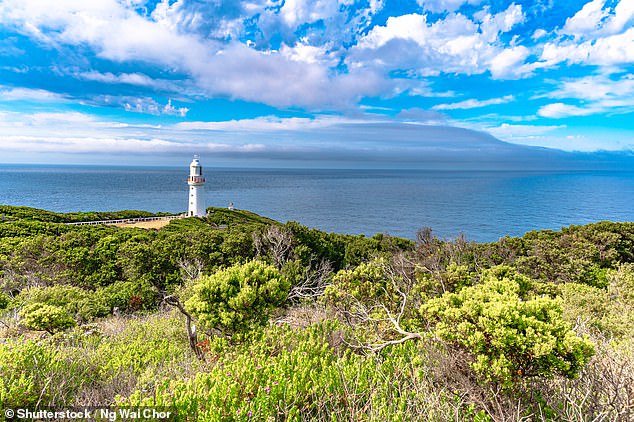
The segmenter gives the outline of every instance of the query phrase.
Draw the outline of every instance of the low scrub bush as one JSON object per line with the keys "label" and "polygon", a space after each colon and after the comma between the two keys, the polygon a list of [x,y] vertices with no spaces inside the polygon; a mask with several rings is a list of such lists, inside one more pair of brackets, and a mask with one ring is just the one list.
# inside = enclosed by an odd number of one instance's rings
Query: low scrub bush
{"label": "low scrub bush", "polygon": [[45,331],[51,334],[75,326],[76,322],[72,317],[65,309],[58,306],[36,302],[25,305],[18,314],[22,319],[21,324],[30,329],[40,331]]}
{"label": "low scrub bush", "polygon": [[252,261],[244,264],[233,266],[209,276],[201,276],[194,287],[194,294],[186,303],[186,307],[198,320],[201,326],[209,330],[218,330],[225,334],[229,334],[246,331],[252,324],[262,324],[266,322],[271,310],[282,305],[287,297],[290,286],[290,282],[274,267],[258,261]]}
{"label": "low scrub bush", "polygon": [[556,373],[573,378],[593,355],[593,345],[588,339],[577,337],[562,317],[561,301],[546,297],[526,297],[529,280],[508,267],[496,267],[482,273],[480,284],[464,288],[457,293],[447,293],[439,298],[433,299],[421,307],[422,316],[434,326],[434,334],[454,347],[467,351],[472,358],[471,367],[488,380],[501,383],[504,387],[511,387],[518,378],[550,375]]}

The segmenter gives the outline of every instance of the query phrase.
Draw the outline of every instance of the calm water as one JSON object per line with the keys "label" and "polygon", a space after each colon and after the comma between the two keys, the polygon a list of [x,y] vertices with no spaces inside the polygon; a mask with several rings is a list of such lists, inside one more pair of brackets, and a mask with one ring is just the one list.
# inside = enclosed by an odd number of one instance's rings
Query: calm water
{"label": "calm water", "polygon": [[[618,221],[634,221],[634,172],[529,172],[350,170],[254,170],[205,168],[207,206],[222,206],[234,201],[236,208],[250,210],[283,222],[293,220],[308,226],[328,231],[371,235],[378,232],[412,238],[420,227],[430,226],[439,237],[449,237],[463,232],[470,240],[493,241],[504,235],[520,235],[532,229],[558,229],[564,226],[607,220]],[[187,165],[181,169],[159,168],[37,166],[0,165],[0,203],[28,206],[63,212],[72,211],[139,209],[154,211],[182,212],[187,210]]]}

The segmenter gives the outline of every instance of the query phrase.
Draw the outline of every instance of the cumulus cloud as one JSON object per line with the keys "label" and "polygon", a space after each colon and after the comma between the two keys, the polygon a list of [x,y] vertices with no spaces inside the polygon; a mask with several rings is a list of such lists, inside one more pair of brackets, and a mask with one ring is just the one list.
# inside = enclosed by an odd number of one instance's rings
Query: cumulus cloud
{"label": "cumulus cloud", "polygon": [[583,64],[605,66],[626,64],[634,62],[634,28],[630,28],[624,32],[619,34],[599,38],[578,43],[571,41],[551,42],[544,44],[540,59],[548,66],[553,66],[559,63],[566,61],[573,64]]}
{"label": "cumulus cloud", "polygon": [[459,13],[450,13],[443,19],[430,23],[425,15],[415,13],[389,18],[384,26],[376,26],[358,41],[357,46],[353,47],[346,61],[352,68],[370,64],[383,69],[413,69],[418,75],[435,75],[441,73],[477,74],[490,70],[495,78],[502,78],[511,75],[516,76],[520,65],[528,55],[528,49],[519,46],[506,49],[500,38],[500,34],[507,32],[525,19],[521,6],[512,4],[505,10],[496,14],[490,14],[486,10],[476,15],[473,20]]}
{"label": "cumulus cloud", "polygon": [[608,15],[608,11],[603,9],[606,0],[594,0],[587,3],[573,16],[567,19],[564,27],[562,33],[573,35],[580,37],[597,31],[600,27],[604,18]]}
{"label": "cumulus cloud", "polygon": [[564,26],[559,32],[562,36],[543,45],[540,59],[545,66],[554,66],[562,62],[577,64],[605,66],[628,64],[634,62],[634,3],[630,0],[621,0],[613,7],[608,6],[605,0],[594,0],[587,3],[573,16],[567,19]]}
{"label": "cumulus cloud", "polygon": [[[119,62],[130,61],[143,61],[190,75],[206,96],[222,96],[266,103],[277,106],[340,107],[356,102],[362,95],[378,95],[390,90],[393,84],[380,75],[367,70],[333,75],[329,67],[334,62],[321,49],[303,45],[276,51],[258,51],[238,42],[222,43],[186,33],[175,32],[162,21],[151,21],[128,11],[119,3],[113,0],[86,4],[63,0],[57,3],[52,13],[38,0],[13,1],[8,0],[0,10],[0,19],[21,31],[33,35],[36,28],[42,41],[54,46],[61,43],[90,45],[100,57]],[[137,74],[87,73],[81,75],[85,78],[99,79],[105,82],[129,82],[148,85],[157,83]],[[156,112],[155,108],[129,104],[126,109]]]}
{"label": "cumulus cloud", "polygon": [[120,98],[124,108],[127,111],[139,113],[144,113],[154,115],[166,114],[167,115],[179,115],[182,117],[186,115],[189,110],[185,107],[175,108],[171,103],[170,99],[166,105],[162,105],[150,98],[133,98],[129,97],[127,98]]}
{"label": "cumulus cloud", "polygon": [[333,16],[338,12],[339,5],[337,0],[286,0],[283,5],[280,11],[281,16],[289,25],[294,27],[300,24],[306,23],[310,23]]}
{"label": "cumulus cloud", "polygon": [[561,32],[568,35],[572,35],[578,38],[594,38],[621,33],[626,27],[631,26],[634,18],[634,2],[627,0],[622,0],[618,2],[614,8],[607,6],[605,0],[594,0],[587,3],[573,16],[567,19],[565,24]]}

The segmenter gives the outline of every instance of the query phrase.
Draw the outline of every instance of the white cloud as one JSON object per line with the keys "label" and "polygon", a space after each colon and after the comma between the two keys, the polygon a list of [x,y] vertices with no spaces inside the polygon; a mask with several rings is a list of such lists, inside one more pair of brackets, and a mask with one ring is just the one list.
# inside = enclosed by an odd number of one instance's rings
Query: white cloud
{"label": "white cloud", "polygon": [[159,104],[158,102],[151,98],[121,97],[112,97],[110,99],[121,103],[123,107],[126,111],[140,113],[155,115],[175,115],[185,117],[189,109],[185,107],[174,107],[169,99],[166,105]]}
{"label": "white cloud", "polygon": [[578,38],[587,39],[594,39],[605,36],[618,34],[632,24],[634,17],[634,2],[630,0],[622,0],[618,2],[614,8],[606,7],[606,0],[594,0],[582,6],[584,7],[572,17],[566,20],[564,27],[561,31],[563,34],[572,35]]}
{"label": "white cloud", "polygon": [[614,9],[614,14],[606,23],[604,28],[607,33],[618,33],[620,32],[629,25],[631,26],[633,22],[634,18],[634,2],[630,0],[621,0]]}
{"label": "white cloud", "polygon": [[332,67],[337,65],[339,58],[335,53],[329,52],[328,46],[312,46],[300,42],[294,46],[291,47],[283,44],[280,50],[280,54],[284,57],[292,61],[313,64],[320,64],[328,67]]}
{"label": "white cloud", "polygon": [[537,137],[554,131],[567,128],[565,125],[519,125],[503,123],[501,125],[493,127],[489,127],[485,130],[500,139],[507,141],[514,141]]}
{"label": "white cloud", "polygon": [[494,15],[488,13],[487,9],[484,10],[475,14],[474,17],[481,19],[480,29],[485,39],[489,42],[494,42],[500,33],[505,33],[509,31],[518,24],[524,22],[526,18],[521,5],[516,5],[513,3],[505,10]]}
{"label": "white cloud", "polygon": [[543,67],[554,66],[562,62],[567,62],[571,64],[580,64],[606,66],[628,64],[634,62],[634,0],[622,0],[612,8],[606,5],[606,0],[594,0],[587,3],[575,15],[568,19],[559,33],[565,36],[543,45],[540,59]]}
{"label": "white cloud", "polygon": [[0,101],[27,101],[50,102],[57,102],[66,101],[65,97],[57,93],[39,89],[19,88],[15,88],[3,86],[0,85]]}
{"label": "white cloud", "polygon": [[281,118],[274,116],[267,116],[251,119],[247,119],[211,122],[200,121],[182,122],[174,125],[175,129],[189,131],[194,130],[217,131],[240,131],[244,132],[257,131],[292,131],[302,129],[308,129],[329,126],[340,123],[344,120],[337,117],[323,117],[315,119],[294,117],[290,118]]}
{"label": "white cloud", "polygon": [[331,17],[337,14],[339,5],[337,0],[286,0],[281,8],[280,13],[283,18],[289,26],[294,27],[304,23],[310,23]]}
{"label": "white cloud", "polygon": [[493,77],[497,79],[506,78],[521,77],[530,71],[530,66],[523,66],[525,59],[529,56],[530,52],[529,49],[523,46],[516,46],[503,50],[489,61],[489,68]]}
{"label": "white cloud", "polygon": [[503,97],[484,100],[471,99],[454,103],[444,104],[439,104],[431,108],[437,110],[469,109],[477,108],[486,106],[502,104],[514,101],[515,99],[513,95],[508,95]]}
{"label": "white cloud", "polygon": [[154,79],[140,72],[128,73],[119,73],[115,74],[110,72],[100,72],[93,70],[89,71],[81,72],[71,72],[71,75],[80,79],[105,83],[110,84],[126,84],[138,86],[147,87],[168,91],[179,91],[179,88],[175,81],[160,79]]}
{"label": "white cloud", "polygon": [[606,0],[594,0],[585,4],[582,9],[573,16],[567,19],[561,33],[573,35],[580,37],[596,32],[600,27],[603,20],[608,15],[608,11],[603,9]]}
{"label": "white cloud", "polygon": [[346,62],[352,68],[366,66],[371,66],[386,70],[397,69],[406,70],[410,69],[420,76],[436,75],[440,73],[478,74],[490,70],[495,78],[516,77],[526,75],[531,70],[522,66],[530,51],[522,46],[506,48],[499,35],[506,32],[526,19],[520,5],[511,4],[506,10],[494,15],[487,11],[477,14],[475,21],[459,13],[450,13],[444,18],[432,23],[427,22],[427,16],[415,13],[389,18],[384,26],[376,26],[360,39],[357,45],[351,49]]}
{"label": "white cloud", "polygon": [[141,151],[146,154],[151,153],[181,153],[188,150],[192,151],[207,152],[251,152],[265,150],[266,146],[262,144],[241,144],[207,143],[203,144],[178,142],[161,139],[113,138],[105,137],[94,138],[90,137],[62,137],[0,136],[0,150],[7,152],[36,153],[59,153],[82,154],[96,153],[119,154],[123,153],[136,155]]}
{"label": "white cloud", "polygon": [[[178,29],[197,25],[204,15],[203,11],[188,9],[186,22],[172,22],[167,18],[180,11],[180,1],[171,5],[162,2],[153,22],[113,0],[105,0],[98,2],[78,2],[70,0],[59,0],[54,8],[47,7],[44,0],[7,0],[0,7],[0,22],[32,35],[36,33],[40,40],[54,48],[62,44],[90,46],[99,57],[118,62],[139,61],[163,68],[168,72],[185,73],[192,81],[185,83],[192,93],[210,97],[218,96],[265,103],[279,107],[301,106],[318,110],[349,107],[364,96],[378,96],[391,95],[404,89],[375,69],[354,69],[342,74],[332,69],[339,63],[339,55],[328,51],[327,46],[315,46],[303,41],[284,47],[279,51],[269,50],[259,51],[236,41],[222,42]],[[140,72],[116,74],[115,73],[81,72],[80,77],[108,83],[127,83],[176,91],[177,87],[169,82],[152,80]],[[299,19],[319,19],[337,10],[336,2],[327,1],[314,3],[305,1],[286,2],[285,7],[293,8]],[[126,109],[154,113],[162,112],[157,107],[128,103]]]}
{"label": "white cloud", "polygon": [[540,107],[537,113],[539,116],[549,118],[562,118],[576,116],[584,116],[593,114],[597,111],[590,107],[580,107],[572,105],[562,103],[558,102],[559,103],[553,103]]}
{"label": "white cloud", "polygon": [[177,115],[182,117],[186,116],[186,115],[189,110],[188,108],[184,107],[174,107],[172,104],[171,99],[169,99],[167,104],[164,105],[162,109],[162,114],[173,115]]}
{"label": "white cloud", "polygon": [[544,95],[549,98],[571,98],[591,101],[614,100],[630,100],[634,103],[634,74],[620,75],[615,80],[606,75],[601,74],[574,79],[566,79],[558,82],[559,88]]}
{"label": "white cloud", "polygon": [[573,64],[584,64],[606,66],[625,64],[634,62],[634,28],[630,28],[621,34],[599,38],[595,40],[589,40],[578,44],[571,41],[545,43],[540,59],[544,61],[546,65],[553,66],[561,62],[566,61]]}
{"label": "white cloud", "polygon": [[[411,40],[422,46],[425,44],[429,29],[427,25],[426,16],[418,14],[409,14],[400,16],[388,18],[385,26],[376,26],[365,36],[359,41],[358,46],[360,48],[375,49],[381,47],[393,39]],[[476,29],[473,26],[472,30]]]}
{"label": "white cloud", "polygon": [[556,82],[557,88],[534,98],[570,99],[583,102],[583,107],[574,106],[560,102],[546,105],[539,109],[538,114],[543,117],[556,118],[606,113],[613,114],[621,114],[634,112],[634,74],[620,74],[616,77],[606,74],[599,74],[575,79],[566,79]]}

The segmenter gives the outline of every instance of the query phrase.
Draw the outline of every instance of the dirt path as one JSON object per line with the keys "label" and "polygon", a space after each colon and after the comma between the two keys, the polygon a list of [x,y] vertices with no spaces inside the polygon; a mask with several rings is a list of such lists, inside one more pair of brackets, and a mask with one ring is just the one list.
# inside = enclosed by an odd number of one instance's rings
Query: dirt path
{"label": "dirt path", "polygon": [[168,219],[163,220],[144,221],[129,223],[123,223],[111,224],[117,227],[126,228],[133,228],[156,229],[160,229],[165,226],[172,221]]}

